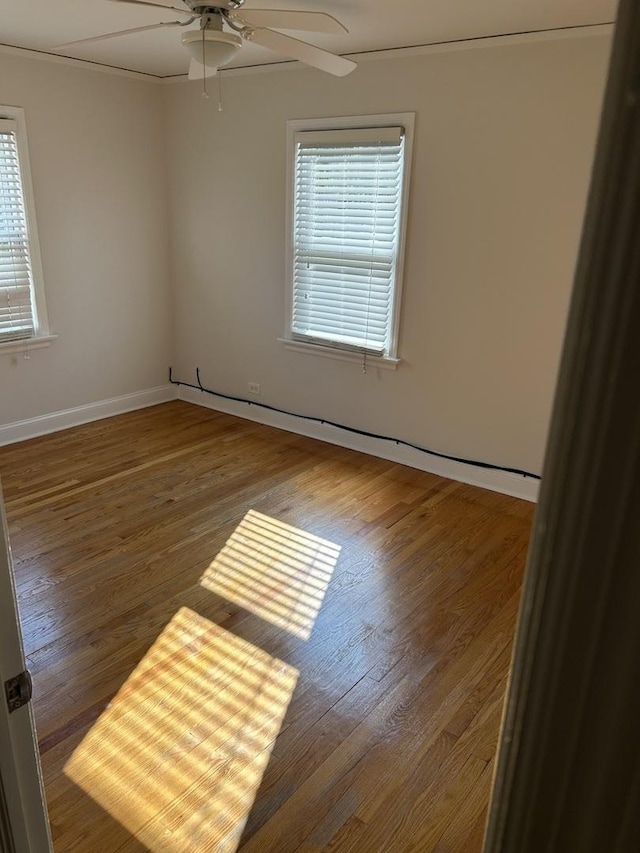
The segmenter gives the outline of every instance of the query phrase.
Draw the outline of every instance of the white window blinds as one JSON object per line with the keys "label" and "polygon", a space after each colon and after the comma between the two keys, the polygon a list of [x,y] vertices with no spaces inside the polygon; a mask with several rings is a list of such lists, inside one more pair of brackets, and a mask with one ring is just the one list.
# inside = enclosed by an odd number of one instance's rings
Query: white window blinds
{"label": "white window blinds", "polygon": [[27,219],[19,161],[16,123],[12,120],[0,119],[0,342],[30,338],[35,334],[36,319],[33,304],[33,292]]}
{"label": "white window blinds", "polygon": [[291,332],[294,338],[381,355],[388,355],[392,330],[402,200],[404,132],[399,126],[332,131],[303,131],[295,134],[295,171],[293,229],[293,291]]}

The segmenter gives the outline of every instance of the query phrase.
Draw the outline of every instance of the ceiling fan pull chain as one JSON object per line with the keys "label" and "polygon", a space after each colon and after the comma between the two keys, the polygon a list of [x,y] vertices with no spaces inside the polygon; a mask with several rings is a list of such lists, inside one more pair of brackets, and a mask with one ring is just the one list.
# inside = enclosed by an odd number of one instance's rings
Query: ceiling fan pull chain
{"label": "ceiling fan pull chain", "polygon": [[202,94],[203,98],[208,99],[209,97],[207,83],[206,65],[205,58],[206,60],[205,45],[205,30],[204,26],[201,27],[202,39],[202,64],[204,69],[203,80],[203,92]]}
{"label": "ceiling fan pull chain", "polygon": [[216,74],[217,80],[217,86],[218,108],[218,112],[222,112],[223,110],[222,98],[221,79],[222,75],[220,70],[218,69],[217,76]]}

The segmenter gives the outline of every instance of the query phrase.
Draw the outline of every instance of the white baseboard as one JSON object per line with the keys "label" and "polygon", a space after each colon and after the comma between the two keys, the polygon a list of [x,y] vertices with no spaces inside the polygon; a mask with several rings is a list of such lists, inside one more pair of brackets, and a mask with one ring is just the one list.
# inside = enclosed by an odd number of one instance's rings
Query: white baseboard
{"label": "white baseboard", "polygon": [[322,424],[245,403],[228,400],[207,394],[198,390],[180,386],[178,392],[178,399],[218,411],[372,455],[451,479],[533,502],[537,501],[539,482],[536,478],[523,476],[495,469],[486,469],[460,462],[440,458],[434,455],[388,441],[355,434],[327,424]]}
{"label": "white baseboard", "polygon": [[0,426],[0,446],[10,444],[108,417],[174,400],[178,397],[176,386],[167,384],[162,386],[109,399]]}

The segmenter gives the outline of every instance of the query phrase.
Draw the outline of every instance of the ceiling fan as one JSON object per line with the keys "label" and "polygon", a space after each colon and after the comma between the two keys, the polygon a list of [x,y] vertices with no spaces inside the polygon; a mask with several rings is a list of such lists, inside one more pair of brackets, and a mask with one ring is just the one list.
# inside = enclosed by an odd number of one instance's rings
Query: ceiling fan
{"label": "ceiling fan", "polygon": [[116,2],[148,7],[174,12],[184,16],[184,20],[166,21],[78,40],[57,46],[57,49],[99,41],[138,32],[168,27],[187,27],[199,19],[199,30],[187,30],[182,36],[182,42],[191,57],[188,79],[202,79],[216,74],[219,68],[229,64],[245,41],[259,45],[286,57],[299,60],[306,64],[337,76],[345,76],[357,66],[355,62],[277,31],[283,29],[338,34],[348,31],[334,16],[319,12],[265,9],[242,9],[245,0],[218,0],[215,5],[197,0],[176,0],[182,5],[167,5],[151,0],[109,0]]}

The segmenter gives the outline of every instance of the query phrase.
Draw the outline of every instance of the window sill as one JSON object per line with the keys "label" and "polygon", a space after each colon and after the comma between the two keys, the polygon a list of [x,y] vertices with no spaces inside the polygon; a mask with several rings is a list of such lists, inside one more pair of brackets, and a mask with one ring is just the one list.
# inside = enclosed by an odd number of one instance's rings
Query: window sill
{"label": "window sill", "polygon": [[14,353],[24,353],[35,349],[39,349],[49,347],[53,341],[57,339],[58,335],[45,335],[26,339],[0,342],[0,355],[4,355]]}
{"label": "window sill", "polygon": [[[312,344],[285,338],[278,338],[278,342],[284,343],[285,349],[312,355],[360,364],[363,364],[363,353],[353,352],[319,344]],[[368,366],[391,370],[396,370],[402,359],[382,356],[366,355],[366,362]]]}

